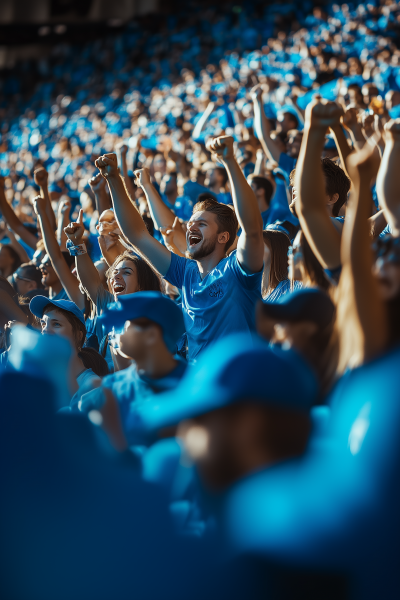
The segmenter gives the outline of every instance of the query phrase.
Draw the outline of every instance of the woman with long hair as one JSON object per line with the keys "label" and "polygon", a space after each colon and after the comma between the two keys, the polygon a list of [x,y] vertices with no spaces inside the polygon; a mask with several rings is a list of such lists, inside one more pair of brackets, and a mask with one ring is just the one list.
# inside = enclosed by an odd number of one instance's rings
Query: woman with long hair
{"label": "woman with long hair", "polygon": [[288,276],[288,268],[287,257],[290,244],[290,240],[283,228],[277,228],[267,228],[263,231],[264,247],[264,267],[262,283],[262,297],[267,301],[275,301],[286,292],[290,290],[290,282]]}

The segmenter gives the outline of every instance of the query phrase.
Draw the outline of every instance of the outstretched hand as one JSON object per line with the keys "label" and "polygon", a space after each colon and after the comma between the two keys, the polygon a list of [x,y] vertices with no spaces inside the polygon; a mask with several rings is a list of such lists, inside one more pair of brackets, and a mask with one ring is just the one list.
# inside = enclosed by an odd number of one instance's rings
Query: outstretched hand
{"label": "outstretched hand", "polygon": [[307,106],[305,113],[305,127],[310,127],[314,129],[320,129],[325,131],[329,128],[333,128],[340,124],[340,119],[343,114],[343,110],[339,105],[334,102],[323,100],[319,97],[316,97],[314,101]]}
{"label": "outstretched hand", "polygon": [[43,187],[47,185],[48,181],[48,173],[44,167],[40,167],[34,171],[34,180],[36,184],[37,185],[42,188]]}
{"label": "outstretched hand", "polygon": [[234,142],[234,138],[231,136],[220,136],[220,137],[209,139],[206,146],[209,151],[213,154],[214,158],[222,162],[230,159],[234,158],[234,150],[233,146]]}
{"label": "outstretched hand", "polygon": [[111,176],[118,175],[119,171],[117,157],[115,153],[109,153],[99,157],[95,162],[95,165],[99,170],[102,176],[106,179]]}
{"label": "outstretched hand", "polygon": [[64,232],[67,236],[75,245],[79,245],[82,241],[85,229],[83,223],[83,209],[80,209],[78,220],[69,224],[68,226],[64,228]]}

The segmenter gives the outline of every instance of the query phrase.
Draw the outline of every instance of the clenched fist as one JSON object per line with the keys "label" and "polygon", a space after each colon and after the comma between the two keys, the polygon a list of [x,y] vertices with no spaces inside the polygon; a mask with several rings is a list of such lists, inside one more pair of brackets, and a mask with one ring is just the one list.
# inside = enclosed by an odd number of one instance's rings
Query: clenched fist
{"label": "clenched fist", "polygon": [[45,168],[41,167],[34,171],[34,180],[37,185],[42,188],[46,185],[47,185],[48,179],[48,173]]}
{"label": "clenched fist", "polygon": [[307,106],[305,114],[305,126],[321,129],[325,131],[329,128],[333,128],[338,125],[343,114],[343,110],[339,105],[334,102],[322,100],[319,96],[314,101]]}
{"label": "clenched fist", "polygon": [[150,173],[149,169],[147,168],[143,168],[134,171],[135,178],[135,184],[143,188],[147,185],[151,184]]}
{"label": "clenched fist", "polygon": [[233,148],[234,140],[232,136],[222,136],[208,140],[207,144],[207,148],[214,156],[216,158],[222,161],[228,160],[234,157],[234,150]]}
{"label": "clenched fist", "polygon": [[108,177],[117,175],[119,174],[119,170],[118,166],[117,157],[115,153],[110,153],[101,156],[95,161],[95,165],[99,170],[102,176],[107,179]]}

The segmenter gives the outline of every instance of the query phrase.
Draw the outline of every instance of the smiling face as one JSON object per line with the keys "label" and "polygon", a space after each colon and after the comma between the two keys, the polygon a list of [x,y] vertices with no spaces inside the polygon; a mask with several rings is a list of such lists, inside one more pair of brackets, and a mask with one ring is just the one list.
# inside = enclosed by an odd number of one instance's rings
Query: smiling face
{"label": "smiling face", "polygon": [[46,255],[41,263],[39,268],[42,274],[42,278],[41,283],[47,288],[51,287],[57,284],[59,280],[51,264],[50,258]]}
{"label": "smiling face", "polygon": [[187,243],[187,250],[186,254],[188,258],[198,260],[211,254],[215,249],[218,243],[222,243],[223,248],[228,240],[228,232],[218,233],[218,223],[216,215],[208,211],[201,211],[193,214],[187,225],[186,237]]}
{"label": "smiling face", "polygon": [[120,295],[130,294],[139,291],[139,288],[137,272],[135,264],[130,260],[124,259],[115,266],[108,281],[109,287],[114,295],[116,297]]}

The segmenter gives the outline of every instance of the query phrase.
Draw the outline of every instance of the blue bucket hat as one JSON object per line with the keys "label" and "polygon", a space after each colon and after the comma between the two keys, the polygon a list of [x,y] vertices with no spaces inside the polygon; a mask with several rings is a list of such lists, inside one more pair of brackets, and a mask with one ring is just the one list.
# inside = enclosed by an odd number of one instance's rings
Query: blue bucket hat
{"label": "blue bucket hat", "polygon": [[173,301],[159,292],[153,291],[143,291],[119,296],[117,302],[110,304],[98,320],[109,330],[111,327],[122,328],[127,320],[132,320],[140,318],[146,318],[154,322],[160,326],[162,330],[164,342],[169,350],[174,353],[176,349],[176,343],[185,331],[185,327],[183,318],[182,311]]}
{"label": "blue bucket hat", "polygon": [[267,302],[263,303],[263,313],[273,319],[279,321],[297,322],[298,321],[310,321],[315,323],[322,328],[330,324],[334,316],[335,307],[329,296],[324,292],[316,288],[309,289],[300,289],[284,295],[276,302]]}
{"label": "blue bucket hat", "polygon": [[74,302],[66,300],[51,300],[44,296],[39,295],[34,297],[29,304],[29,308],[32,313],[39,318],[43,318],[43,312],[45,307],[50,304],[54,305],[57,308],[70,312],[76,316],[80,320],[83,325],[85,325],[85,321],[84,316],[82,312]]}
{"label": "blue bucket hat", "polygon": [[203,353],[196,364],[189,367],[179,384],[173,391],[162,393],[144,403],[135,415],[136,423],[132,422],[132,428],[149,433],[178,423],[183,420],[189,419],[244,400],[249,400],[290,410],[308,412],[317,399],[318,385],[315,374],[300,356],[292,350],[273,349],[258,338],[250,339],[246,335],[238,334],[221,339]]}

